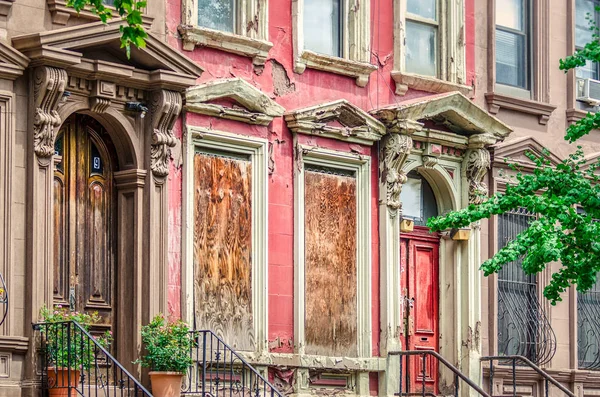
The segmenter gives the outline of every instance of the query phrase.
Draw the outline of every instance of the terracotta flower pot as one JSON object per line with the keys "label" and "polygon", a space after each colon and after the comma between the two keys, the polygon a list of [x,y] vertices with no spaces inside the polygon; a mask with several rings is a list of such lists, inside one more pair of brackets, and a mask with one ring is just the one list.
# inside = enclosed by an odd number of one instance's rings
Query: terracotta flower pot
{"label": "terracotta flower pot", "polygon": [[76,388],[80,380],[80,370],[76,370],[65,368],[48,368],[48,388],[49,396],[54,397],[76,397],[77,393]]}
{"label": "terracotta flower pot", "polygon": [[181,393],[183,374],[178,372],[164,372],[154,371],[149,373],[151,383],[153,396],[158,397],[179,397]]}

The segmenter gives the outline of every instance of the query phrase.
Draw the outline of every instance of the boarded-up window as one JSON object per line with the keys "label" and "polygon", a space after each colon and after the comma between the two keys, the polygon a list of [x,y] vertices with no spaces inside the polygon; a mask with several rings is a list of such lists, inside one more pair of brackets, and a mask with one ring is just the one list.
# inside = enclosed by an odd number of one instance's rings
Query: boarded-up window
{"label": "boarded-up window", "polygon": [[251,248],[252,212],[252,163],[248,157],[235,157],[209,153],[197,152],[194,158],[194,198],[195,202],[194,219],[194,304],[196,327],[200,329],[211,329],[223,338],[225,342],[240,350],[254,350],[254,332],[252,306],[251,270],[252,266]]}
{"label": "boarded-up window", "polygon": [[357,356],[357,271],[356,267],[357,255],[356,245],[357,233],[356,179],[354,174],[342,173],[322,168],[307,168],[305,172],[305,308],[305,326],[306,352],[310,354]]}

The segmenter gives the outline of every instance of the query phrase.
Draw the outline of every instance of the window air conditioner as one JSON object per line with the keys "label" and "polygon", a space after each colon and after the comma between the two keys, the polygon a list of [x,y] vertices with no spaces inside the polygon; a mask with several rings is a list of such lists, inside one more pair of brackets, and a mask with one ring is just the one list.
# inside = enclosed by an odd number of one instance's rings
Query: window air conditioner
{"label": "window air conditioner", "polygon": [[577,79],[577,100],[584,102],[592,106],[600,106],[600,81],[592,79],[586,78],[588,79]]}

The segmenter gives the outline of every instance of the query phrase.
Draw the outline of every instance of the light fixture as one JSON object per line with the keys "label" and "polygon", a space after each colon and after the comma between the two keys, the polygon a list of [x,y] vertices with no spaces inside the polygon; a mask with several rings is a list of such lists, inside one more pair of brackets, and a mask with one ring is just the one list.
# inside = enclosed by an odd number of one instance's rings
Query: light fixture
{"label": "light fixture", "polygon": [[126,105],[126,109],[130,111],[140,112],[140,118],[144,118],[148,111],[148,107],[143,104],[139,102],[127,102]]}
{"label": "light fixture", "polygon": [[65,103],[72,94],[70,91],[64,91],[61,99],[62,99],[63,103],[64,101]]}

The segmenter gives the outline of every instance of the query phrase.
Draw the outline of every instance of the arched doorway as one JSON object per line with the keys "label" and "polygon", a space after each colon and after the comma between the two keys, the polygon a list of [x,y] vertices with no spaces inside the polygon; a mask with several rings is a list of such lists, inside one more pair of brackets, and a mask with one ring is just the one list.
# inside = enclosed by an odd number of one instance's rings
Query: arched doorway
{"label": "arched doorway", "polygon": [[105,129],[95,120],[89,116],[74,114],[65,121],[60,130],[55,141],[53,189],[54,253],[54,303],[69,307],[72,311],[89,312],[98,312],[103,322],[93,331],[100,332],[113,329],[116,304],[115,265],[115,212],[116,204],[114,182],[114,173],[116,169],[113,146]]}
{"label": "arched doorway", "polygon": [[[428,350],[439,351],[439,255],[440,240],[438,233],[431,233],[425,225],[428,219],[438,215],[438,204],[432,188],[428,181],[416,171],[411,170],[401,192],[402,214],[403,219],[410,220],[415,224],[412,231],[400,234],[401,271],[400,278],[402,296],[406,297],[403,313],[405,327],[403,345],[406,350]],[[436,361],[427,356],[423,368],[419,360],[410,360],[409,378],[408,380],[412,392],[421,391],[422,385],[425,385],[426,391],[437,395],[437,386],[438,370]],[[425,379],[422,378],[425,371]]]}

